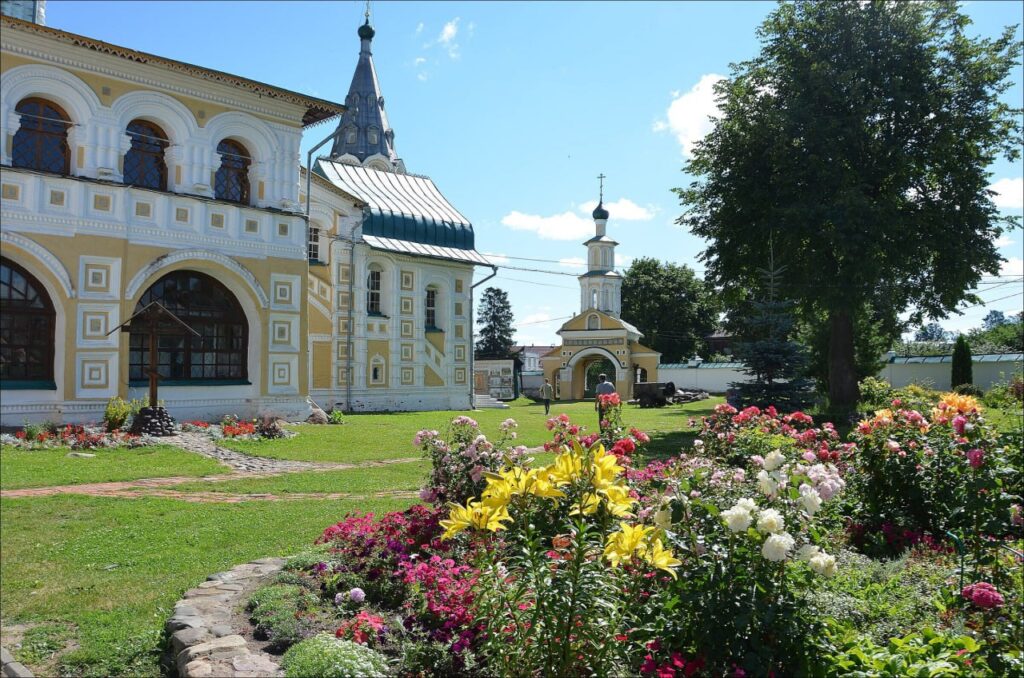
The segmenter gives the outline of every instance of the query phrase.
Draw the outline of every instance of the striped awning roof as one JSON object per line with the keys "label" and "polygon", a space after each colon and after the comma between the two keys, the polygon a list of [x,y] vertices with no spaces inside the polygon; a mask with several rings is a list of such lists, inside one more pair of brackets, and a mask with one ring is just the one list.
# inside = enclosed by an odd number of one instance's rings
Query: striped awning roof
{"label": "striped awning roof", "polygon": [[363,238],[372,247],[401,253],[485,264],[490,263],[474,249],[474,236],[472,224],[453,207],[428,177],[383,171],[319,158],[313,170],[342,190],[364,202]]}

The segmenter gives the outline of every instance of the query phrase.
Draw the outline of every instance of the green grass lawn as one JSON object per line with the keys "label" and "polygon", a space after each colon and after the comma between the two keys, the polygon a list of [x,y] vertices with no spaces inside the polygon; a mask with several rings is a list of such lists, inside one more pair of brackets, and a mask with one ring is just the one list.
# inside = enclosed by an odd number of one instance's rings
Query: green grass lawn
{"label": "green grass lawn", "polygon": [[384,491],[417,491],[422,488],[430,470],[428,461],[419,461],[336,471],[319,471],[291,473],[277,476],[216,482],[190,482],[163,489],[187,492],[204,492],[244,494],[335,493],[367,494]]}
{"label": "green grass lawn", "polygon": [[3,527],[3,547],[0,556],[0,594],[4,626],[19,623],[40,624],[54,649],[72,641],[78,647],[60,656],[54,667],[47,652],[29,651],[29,667],[39,675],[158,675],[163,626],[183,592],[204,580],[207,575],[256,558],[293,553],[312,543],[323,529],[348,512],[401,510],[409,501],[366,499],[336,501],[246,502],[239,504],[198,504],[166,499],[117,499],[65,496],[0,500],[0,521]]}
{"label": "green grass lawn", "polygon": [[131,480],[143,478],[179,476],[200,476],[227,473],[230,469],[208,458],[170,446],[158,445],[129,449],[101,449],[88,451],[92,458],[66,457],[71,449],[65,447],[41,450],[24,450],[9,446],[0,446],[0,489],[10,489]]}
{"label": "green grass lawn", "polygon": [[[442,429],[456,416],[467,414],[479,422],[482,430],[491,440],[499,438],[499,423],[510,417],[519,422],[517,443],[535,447],[550,439],[550,433],[545,426],[547,419],[542,406],[521,398],[505,410],[418,412],[375,414],[351,414],[346,416],[345,424],[325,426],[301,425],[292,427],[301,434],[293,438],[267,441],[225,441],[224,446],[252,455],[293,460],[354,463],[363,461],[417,456],[419,452],[412,445],[413,436],[421,429]],[[647,452],[652,458],[675,455],[694,438],[695,430],[688,428],[688,418],[709,414],[723,398],[713,398],[699,402],[662,408],[643,409],[627,405],[623,407],[622,423],[645,430],[653,438]],[[550,417],[566,413],[577,423],[596,430],[597,421],[592,401],[553,403]]]}

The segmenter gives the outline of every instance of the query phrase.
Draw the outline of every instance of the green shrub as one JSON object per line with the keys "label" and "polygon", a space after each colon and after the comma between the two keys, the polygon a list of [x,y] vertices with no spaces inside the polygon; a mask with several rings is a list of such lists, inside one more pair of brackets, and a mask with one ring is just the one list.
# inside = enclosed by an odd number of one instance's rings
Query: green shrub
{"label": "green shrub", "polygon": [[1008,409],[1012,407],[1019,408],[1021,403],[1024,399],[1024,375],[1017,373],[1007,379],[1005,373],[1001,373],[999,382],[995,383],[983,397],[984,404],[990,407]]}
{"label": "green shrub", "polygon": [[327,413],[328,419],[328,423],[336,425],[345,424],[344,419],[343,412],[338,409],[333,409]]}
{"label": "green shrub", "polygon": [[823,658],[828,675],[868,676],[953,676],[990,675],[980,651],[981,647],[972,637],[938,633],[927,628],[920,632],[913,632],[901,638],[892,638],[886,646],[878,646],[869,638],[850,633],[839,633],[836,652],[825,654]]}
{"label": "green shrub", "polygon": [[972,384],[960,384],[954,388],[954,392],[963,395],[968,395],[981,398],[984,394],[982,389]]}
{"label": "green shrub", "polygon": [[894,390],[890,384],[885,380],[874,377],[868,377],[859,383],[861,405],[863,409],[875,410],[889,407],[894,395]]}
{"label": "green shrub", "polygon": [[125,428],[129,418],[133,413],[131,404],[118,396],[109,399],[106,405],[103,416],[103,420],[105,427],[108,432]]}
{"label": "green shrub", "polygon": [[318,678],[359,678],[375,676],[386,676],[388,672],[387,659],[381,654],[369,648],[350,641],[337,639],[328,633],[322,633],[292,646],[283,656],[282,663],[286,675],[290,678],[306,678],[314,676]]}
{"label": "green shrub", "polygon": [[954,389],[962,385],[973,383],[972,364],[972,359],[970,347],[964,335],[959,335],[953,350],[951,372],[951,387]]}
{"label": "green shrub", "polygon": [[[300,641],[314,630],[317,618],[316,612],[320,598],[303,586],[296,583],[275,583],[257,590],[250,598],[247,607],[251,620],[255,626],[254,632],[257,638],[271,641],[273,650],[281,650]],[[315,611],[309,615],[299,613]]]}

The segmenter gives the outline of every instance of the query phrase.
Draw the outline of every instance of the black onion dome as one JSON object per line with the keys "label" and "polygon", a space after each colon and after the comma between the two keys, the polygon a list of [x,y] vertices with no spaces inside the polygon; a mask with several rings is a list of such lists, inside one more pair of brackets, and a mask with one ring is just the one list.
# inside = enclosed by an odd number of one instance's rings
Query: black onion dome
{"label": "black onion dome", "polygon": [[609,213],[603,206],[603,201],[593,211],[592,215],[595,220],[607,220],[609,217]]}

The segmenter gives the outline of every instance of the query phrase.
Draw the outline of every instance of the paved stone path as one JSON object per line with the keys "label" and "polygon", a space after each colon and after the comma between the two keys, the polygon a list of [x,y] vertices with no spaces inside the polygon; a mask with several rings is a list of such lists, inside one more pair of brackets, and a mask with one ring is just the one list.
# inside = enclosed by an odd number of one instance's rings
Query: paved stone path
{"label": "paved stone path", "polygon": [[249,455],[220,446],[206,434],[195,432],[181,432],[177,435],[161,438],[160,443],[173,445],[181,448],[216,460],[231,467],[235,471],[242,473],[277,473],[338,468],[339,464],[283,460]]}

